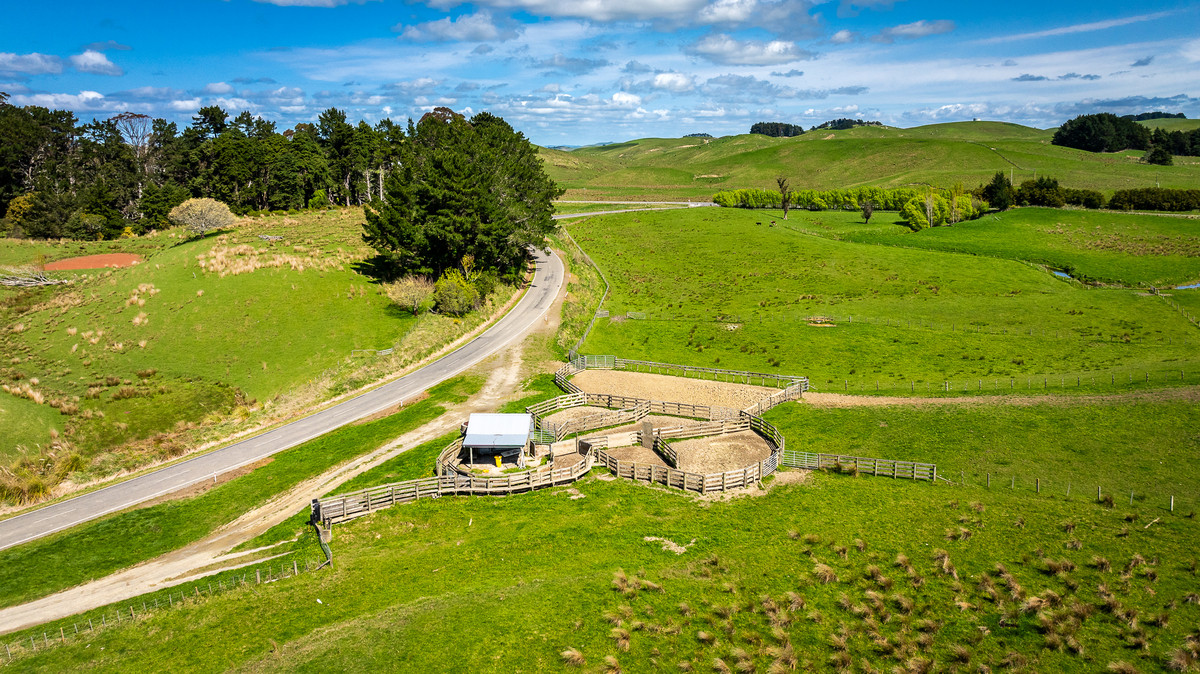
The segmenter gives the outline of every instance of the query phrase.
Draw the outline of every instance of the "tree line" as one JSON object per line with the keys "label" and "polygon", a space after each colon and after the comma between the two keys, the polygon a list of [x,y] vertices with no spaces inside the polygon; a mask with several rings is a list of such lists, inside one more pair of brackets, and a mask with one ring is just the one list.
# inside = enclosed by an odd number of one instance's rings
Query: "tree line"
{"label": "tree line", "polygon": [[997,172],[989,184],[980,186],[972,191],[995,208],[1003,210],[1016,205],[1027,206],[1063,207],[1069,205],[1092,209],[1133,210],[1180,212],[1200,209],[1200,190],[1150,187],[1121,189],[1115,191],[1112,197],[1107,199],[1100,191],[1062,187],[1056,178],[1045,176],[1025,181],[1014,187],[1005,172]]}
{"label": "tree line", "polygon": [[[793,137],[805,134],[804,126],[781,122],[759,122],[753,124],[750,129],[750,133],[775,137]],[[859,119],[840,118],[834,120],[830,120],[811,127],[808,131],[825,130],[843,130],[853,128],[857,126],[883,126],[881,122],[875,121],[866,121]]]}
{"label": "tree line", "polygon": [[128,111],[107,119],[81,123],[71,112],[36,106],[14,107],[0,92],[0,212],[6,215],[0,226],[0,234],[46,238],[113,238],[166,226],[169,210],[192,197],[209,197],[225,203],[237,214],[341,205],[361,205],[373,198],[386,198],[385,180],[397,168],[406,129],[388,118],[372,126],[363,121],[351,125],[344,112],[333,107],[321,113],[315,123],[302,123],[280,132],[276,123],[244,111],[233,117],[218,106],[202,107],[182,131],[175,123]]}
{"label": "tree line", "polygon": [[1052,144],[1093,152],[1116,152],[1129,149],[1146,151],[1144,162],[1170,166],[1173,155],[1200,156],[1200,128],[1189,131],[1168,131],[1162,128],[1151,129],[1138,123],[1138,119],[1156,119],[1173,117],[1164,113],[1147,113],[1162,115],[1158,117],[1148,117],[1144,115],[1119,117],[1110,113],[1100,113],[1079,116],[1063,124],[1055,133],[1052,139]]}

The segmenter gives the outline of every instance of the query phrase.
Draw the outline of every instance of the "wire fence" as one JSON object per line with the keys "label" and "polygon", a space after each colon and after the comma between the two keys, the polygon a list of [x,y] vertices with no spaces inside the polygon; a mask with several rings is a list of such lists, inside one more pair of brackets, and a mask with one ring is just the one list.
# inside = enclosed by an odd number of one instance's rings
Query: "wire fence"
{"label": "wire fence", "polygon": [[123,602],[80,614],[57,622],[50,622],[20,633],[18,639],[5,641],[3,655],[6,663],[67,644],[88,640],[100,632],[143,620],[156,613],[194,604],[204,598],[236,590],[277,581],[321,568],[322,559],[301,561],[294,559],[223,573],[200,582],[191,582],[139,597],[135,602]]}
{"label": "wire fence", "polygon": [[1150,491],[1119,485],[1119,477],[1101,484],[1094,480],[1075,480],[1058,477],[1045,478],[986,472],[973,472],[961,470],[956,473],[952,471],[944,471],[939,474],[939,480],[958,487],[991,490],[1004,490],[1020,494],[1053,498],[1061,498],[1068,501],[1090,502],[1109,507],[1124,507],[1149,509],[1163,516],[1173,515],[1193,518],[1200,507],[1200,495],[1184,488]]}

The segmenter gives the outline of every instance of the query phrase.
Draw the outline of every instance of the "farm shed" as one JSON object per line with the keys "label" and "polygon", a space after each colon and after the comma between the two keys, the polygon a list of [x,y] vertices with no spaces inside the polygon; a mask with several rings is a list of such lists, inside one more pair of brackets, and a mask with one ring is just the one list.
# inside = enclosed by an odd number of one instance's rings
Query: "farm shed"
{"label": "farm shed", "polygon": [[513,414],[485,413],[472,413],[468,419],[462,448],[468,451],[473,464],[475,454],[497,454],[508,456],[515,454],[519,455],[528,445],[532,427],[532,415],[527,413]]}

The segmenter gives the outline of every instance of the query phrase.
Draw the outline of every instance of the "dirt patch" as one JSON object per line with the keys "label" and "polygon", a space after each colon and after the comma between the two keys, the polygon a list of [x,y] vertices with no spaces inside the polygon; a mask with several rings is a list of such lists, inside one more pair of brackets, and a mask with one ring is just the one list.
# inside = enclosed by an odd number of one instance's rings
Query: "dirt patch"
{"label": "dirt patch", "polygon": [[771,486],[780,485],[785,485],[804,484],[811,481],[812,471],[806,470],[778,470],[774,473],[775,479],[770,483]]}
{"label": "dirt patch", "polygon": [[574,376],[573,382],[585,391],[621,395],[646,399],[742,409],[750,406],[780,390],[770,387],[691,379],[664,375],[612,370],[587,370]]}
{"label": "dirt patch", "polygon": [[773,489],[778,486],[800,484],[811,482],[811,471],[803,470],[779,470],[774,474],[774,479],[766,483],[755,484],[745,487],[718,492],[711,492],[707,494],[693,494],[694,499],[704,505],[712,502],[733,500],[738,498],[766,496]]}
{"label": "dirt patch", "polygon": [[752,464],[765,460],[770,456],[770,447],[766,440],[752,431],[744,431],[730,434],[686,440],[672,444],[679,459],[679,468],[686,471],[705,474],[744,469]]}
{"label": "dirt patch", "polygon": [[646,536],[642,539],[647,542],[660,542],[663,551],[672,552],[677,555],[681,555],[688,551],[686,550],[696,543],[696,539],[692,539],[687,545],[680,545],[668,539],[651,536]]}
{"label": "dirt patch", "polygon": [[629,446],[603,450],[611,457],[619,461],[662,467],[669,467],[665,460],[652,449],[643,447],[639,445]]}
{"label": "dirt patch", "polygon": [[43,266],[46,271],[77,270],[127,267],[141,262],[143,258],[139,255],[126,253],[111,253],[69,258],[48,263]]}
{"label": "dirt patch", "polygon": [[580,406],[557,411],[543,418],[553,424],[559,425],[574,419],[612,411],[606,408],[591,406]]}

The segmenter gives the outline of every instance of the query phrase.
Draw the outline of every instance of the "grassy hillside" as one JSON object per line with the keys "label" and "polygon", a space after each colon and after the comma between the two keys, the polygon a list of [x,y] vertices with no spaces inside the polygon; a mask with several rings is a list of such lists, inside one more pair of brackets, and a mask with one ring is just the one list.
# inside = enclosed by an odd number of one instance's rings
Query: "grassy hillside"
{"label": "grassy hillside", "polygon": [[[568,657],[583,659],[582,671],[680,669],[707,671],[719,667],[831,670],[847,659],[876,670],[939,664],[941,670],[1012,667],[1025,671],[1096,672],[1122,660],[1142,671],[1161,671],[1200,618],[1200,608],[1187,597],[1195,591],[1195,520],[1147,501],[1105,509],[1079,488],[1071,498],[1020,489],[940,486],[890,479],[819,474],[808,484],[777,486],[761,497],[707,502],[625,481],[586,480],[574,485],[583,498],[572,499],[561,489],[503,498],[450,497],[396,507],[338,527],[332,543],[336,561],[332,569],[183,602],[19,660],[26,671],[164,669],[184,671],[359,671],[374,667],[420,671],[545,671],[562,669]],[[929,445],[940,445],[941,426],[919,431],[919,420],[882,414]],[[982,436],[1007,428],[1003,418],[975,416],[971,428]],[[1089,459],[1074,460],[1089,482],[1109,477]],[[1050,442],[1013,455],[1013,460],[1035,466]],[[1110,450],[1135,457],[1148,446],[1113,444]],[[311,558],[316,549],[309,534],[294,549]],[[1055,429],[1072,416],[1059,411],[1043,418]],[[687,547],[678,556],[650,537],[662,538]],[[29,634],[13,634],[6,641],[28,641]]]}
{"label": "grassy hillside", "polygon": [[[1076,272],[1124,284],[1186,280],[1200,276],[1189,219],[1021,209],[956,227],[928,229],[915,234],[883,217],[864,227],[856,214],[795,212],[786,224],[778,213],[692,208],[684,211],[598,216],[566,226],[614,284],[606,306],[613,316],[599,321],[581,351],[663,361],[754,370],[774,368],[811,377],[818,390],[847,389],[936,390],[952,379],[953,389],[1008,390],[1018,380],[1028,388],[1043,374],[1073,375],[1071,385],[1108,384],[1119,375],[1152,371],[1155,383],[1190,371],[1191,382],[1200,376],[1196,328],[1165,301],[1134,288],[1087,288],[1060,279],[1028,260],[1072,267]],[[813,327],[811,316],[833,317],[837,327]],[[628,311],[646,312],[649,320],[625,320]]]}
{"label": "grassy hillside", "polygon": [[1164,119],[1146,120],[1138,122],[1152,129],[1157,128],[1162,128],[1168,131],[1189,131],[1200,128],[1200,119],[1182,119],[1175,118],[1171,119]]}
{"label": "grassy hillside", "polygon": [[552,177],[568,190],[566,198],[700,199],[720,190],[747,187],[774,188],[776,175],[789,176],[796,189],[824,189],[865,185],[894,186],[925,184],[947,187],[959,181],[970,187],[988,181],[996,171],[1011,172],[1016,182],[1038,175],[1054,175],[1066,186],[1104,191],[1160,184],[1165,187],[1194,187],[1200,184],[1200,163],[1180,161],[1173,167],[1153,167],[1138,163],[1138,153],[1093,154],[1050,145],[1053,130],[1040,130],[999,122],[961,122],[902,129],[887,127],[861,127],[840,131],[816,131],[791,139],[746,135],[709,139],[647,139],[570,151],[542,150],[542,156]]}
{"label": "grassy hillside", "polygon": [[[41,401],[35,414],[27,404],[4,402],[0,408],[21,417],[0,440],[0,461],[18,474],[5,498],[34,499],[70,472],[80,481],[176,454],[233,430],[250,416],[262,421],[303,408],[397,370],[470,329],[495,308],[493,303],[465,319],[424,314],[416,319],[391,304],[371,278],[358,272],[354,265],[372,252],[362,242],[360,208],[242,219],[228,232],[193,240],[174,230],[117,242],[0,242],[0,259],[21,263],[112,251],[137,252],[145,261],[129,268],[75,273],[72,285],[8,293],[0,304],[0,348],[6,356],[0,375],[24,402]],[[397,349],[389,358],[353,356],[354,350]],[[52,447],[47,425],[63,433]]]}

